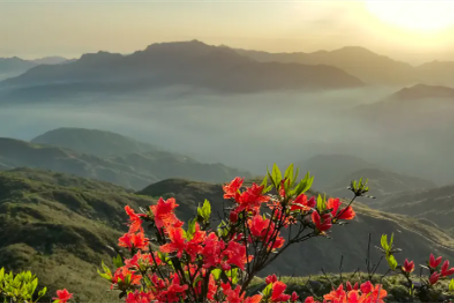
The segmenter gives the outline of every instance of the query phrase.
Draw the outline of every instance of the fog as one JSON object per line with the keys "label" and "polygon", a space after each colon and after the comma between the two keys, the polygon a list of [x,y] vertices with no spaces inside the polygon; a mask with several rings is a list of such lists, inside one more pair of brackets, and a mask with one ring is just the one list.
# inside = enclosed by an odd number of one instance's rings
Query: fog
{"label": "fog", "polygon": [[[49,130],[60,127],[82,127],[114,131],[163,148],[191,156],[199,161],[212,163],[219,162],[261,175],[267,166],[275,162],[281,165],[301,162],[317,154],[347,154],[359,156],[368,161],[397,172],[429,178],[439,183],[454,182],[454,176],[443,164],[446,159],[428,160],[435,157],[436,150],[426,147],[414,138],[398,142],[372,127],[359,117],[351,113],[354,106],[378,101],[395,92],[395,88],[372,88],[308,93],[300,92],[285,92],[254,94],[220,94],[181,87],[149,91],[138,94],[109,95],[94,94],[72,97],[20,101],[0,99],[2,103],[0,136],[29,140]],[[428,170],[432,166],[433,174]]]}

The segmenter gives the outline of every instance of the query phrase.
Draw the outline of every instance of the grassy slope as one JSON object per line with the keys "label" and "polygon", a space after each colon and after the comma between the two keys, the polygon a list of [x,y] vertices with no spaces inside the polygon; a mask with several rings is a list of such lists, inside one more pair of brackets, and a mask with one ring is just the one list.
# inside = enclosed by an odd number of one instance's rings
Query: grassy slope
{"label": "grassy slope", "polygon": [[67,287],[76,294],[76,299],[81,302],[112,302],[115,298],[112,293],[106,293],[109,284],[97,276],[96,270],[100,265],[101,260],[109,260],[115,253],[110,247],[116,247],[118,237],[124,229],[125,216],[123,208],[127,204],[136,207],[150,205],[150,199],[129,194],[121,188],[110,184],[52,173],[27,169],[0,173],[0,265],[15,270],[29,269],[37,274],[42,284],[50,286],[50,294],[58,288]]}
{"label": "grassy slope", "polygon": [[409,191],[397,194],[391,196],[380,204],[381,210],[404,214],[414,217],[427,219],[436,223],[441,227],[454,232],[454,222],[452,218],[454,214],[454,186],[446,186],[434,188]]}

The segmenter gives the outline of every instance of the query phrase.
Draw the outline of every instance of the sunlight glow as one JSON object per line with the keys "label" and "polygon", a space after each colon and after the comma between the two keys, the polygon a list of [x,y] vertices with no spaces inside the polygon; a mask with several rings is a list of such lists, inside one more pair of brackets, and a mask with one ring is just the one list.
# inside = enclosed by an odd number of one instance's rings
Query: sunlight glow
{"label": "sunlight glow", "polygon": [[454,25],[454,2],[450,1],[438,1],[434,0],[430,1],[397,1],[375,0],[366,0],[366,7],[375,16],[388,24],[411,30],[428,31],[439,31]]}

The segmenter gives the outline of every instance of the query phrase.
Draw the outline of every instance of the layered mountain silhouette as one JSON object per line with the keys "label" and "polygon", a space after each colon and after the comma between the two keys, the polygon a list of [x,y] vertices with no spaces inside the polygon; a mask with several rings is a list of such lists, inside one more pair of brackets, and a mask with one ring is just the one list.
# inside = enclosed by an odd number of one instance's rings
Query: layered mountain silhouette
{"label": "layered mountain silhouette", "polygon": [[[196,180],[214,182],[226,182],[238,176],[250,177],[250,173],[219,164],[209,164],[201,163],[189,157],[161,150],[151,145],[114,133],[97,130],[61,128],[39,136],[30,142],[7,138],[0,138],[0,169],[5,170],[20,167],[31,167],[72,174],[83,177],[105,181],[120,185],[129,188],[138,189],[157,181],[173,177],[187,178]],[[117,145],[122,142],[126,145]]]}
{"label": "layered mountain silhouette", "polygon": [[51,57],[45,57],[40,59],[30,60],[25,60],[17,57],[7,58],[0,58],[0,81],[11,77],[15,77],[20,75],[30,69],[38,65],[45,64],[51,65],[55,64],[59,64],[69,61],[65,58],[57,56]]}
{"label": "layered mountain silhouette", "polygon": [[331,51],[318,51],[310,53],[297,52],[293,53],[271,53],[260,51],[255,51],[240,49],[235,49],[238,53],[262,62],[278,62],[310,64],[324,64],[337,67],[358,78],[369,84],[394,85],[408,85],[422,82],[433,85],[454,85],[454,62],[449,61],[445,62],[435,61],[426,63],[416,67],[404,62],[395,60],[386,56],[380,55],[362,47],[356,46],[349,46]]}
{"label": "layered mountain silhouette", "polygon": [[79,152],[94,155],[100,157],[117,156],[134,153],[140,153],[159,150],[159,148],[150,144],[138,141],[132,138],[115,133],[96,129],[72,128],[58,128],[42,134],[31,140],[32,143],[44,144],[58,146],[70,149]]}
{"label": "layered mountain silhouette", "polygon": [[[204,88],[212,90],[231,92],[252,92],[297,89],[332,89],[360,87],[364,84],[358,79],[335,67],[323,65],[304,65],[300,64],[271,62],[263,63],[243,56],[232,50],[221,47],[210,46],[195,40],[188,42],[181,42],[153,44],[142,51],[138,51],[130,55],[124,55],[105,52],[83,55],[78,61],[67,64],[52,66],[38,66],[18,77],[6,80],[1,83],[2,87],[46,86],[49,90],[57,89],[80,92],[87,91],[126,91],[180,85]],[[43,94],[42,89],[36,89]]]}

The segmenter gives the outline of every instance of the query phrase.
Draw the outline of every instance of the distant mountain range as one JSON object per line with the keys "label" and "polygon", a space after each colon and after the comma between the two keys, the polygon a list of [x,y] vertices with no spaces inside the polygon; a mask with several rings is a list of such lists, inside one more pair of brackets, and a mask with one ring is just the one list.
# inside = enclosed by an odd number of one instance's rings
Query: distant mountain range
{"label": "distant mountain range", "polygon": [[371,204],[374,202],[381,203],[388,195],[415,189],[432,188],[437,186],[434,182],[393,172],[374,164],[368,162],[361,158],[355,156],[340,154],[320,154],[298,164],[300,170],[304,172],[309,171],[314,177],[314,188],[320,191],[327,192],[329,195],[350,198],[352,194],[347,188],[353,180],[358,180],[363,177],[364,182],[367,178],[371,190],[368,194],[379,198],[376,200],[371,200],[366,198],[360,199],[363,203]]}
{"label": "distant mountain range", "polygon": [[293,63],[284,63],[272,62],[262,63],[240,55],[235,51],[220,47],[212,46],[196,41],[153,44],[142,50],[127,56],[105,52],[99,52],[95,54],[85,54],[78,60],[69,64],[49,66],[42,65],[31,69],[18,77],[6,80],[1,83],[0,87],[23,87],[41,85],[51,88],[79,91],[133,91],[137,90],[178,85],[184,85],[228,92],[254,92],[278,90],[295,90],[302,89],[311,90],[353,88],[363,86],[362,81],[335,67],[324,65],[305,65]]}
{"label": "distant mountain range", "polygon": [[133,189],[140,189],[154,182],[173,177],[187,178],[196,180],[214,182],[226,182],[237,176],[251,177],[249,173],[219,164],[209,164],[201,163],[185,156],[163,151],[151,145],[114,133],[96,130],[62,128],[51,131],[36,138],[29,142],[6,138],[0,138],[0,170],[6,170],[18,167],[32,167],[70,174],[109,182]]}
{"label": "distant mountain range", "polygon": [[31,60],[25,60],[17,57],[7,58],[0,58],[0,81],[7,78],[19,76],[19,75],[24,73],[28,70],[38,65],[45,64],[51,65],[55,64],[59,64],[72,61],[62,57],[56,56],[51,57],[47,57],[39,59]]}
{"label": "distant mountain range", "polygon": [[454,62],[444,62],[434,61],[415,67],[407,63],[391,59],[389,57],[377,54],[365,48],[356,46],[343,47],[343,48],[331,51],[320,51],[309,53],[298,52],[292,53],[271,53],[260,51],[255,51],[240,49],[234,49],[240,54],[254,59],[261,62],[279,62],[309,64],[323,64],[337,67],[358,78],[368,84],[393,85],[406,85],[418,83],[424,83],[434,85],[454,85]]}

